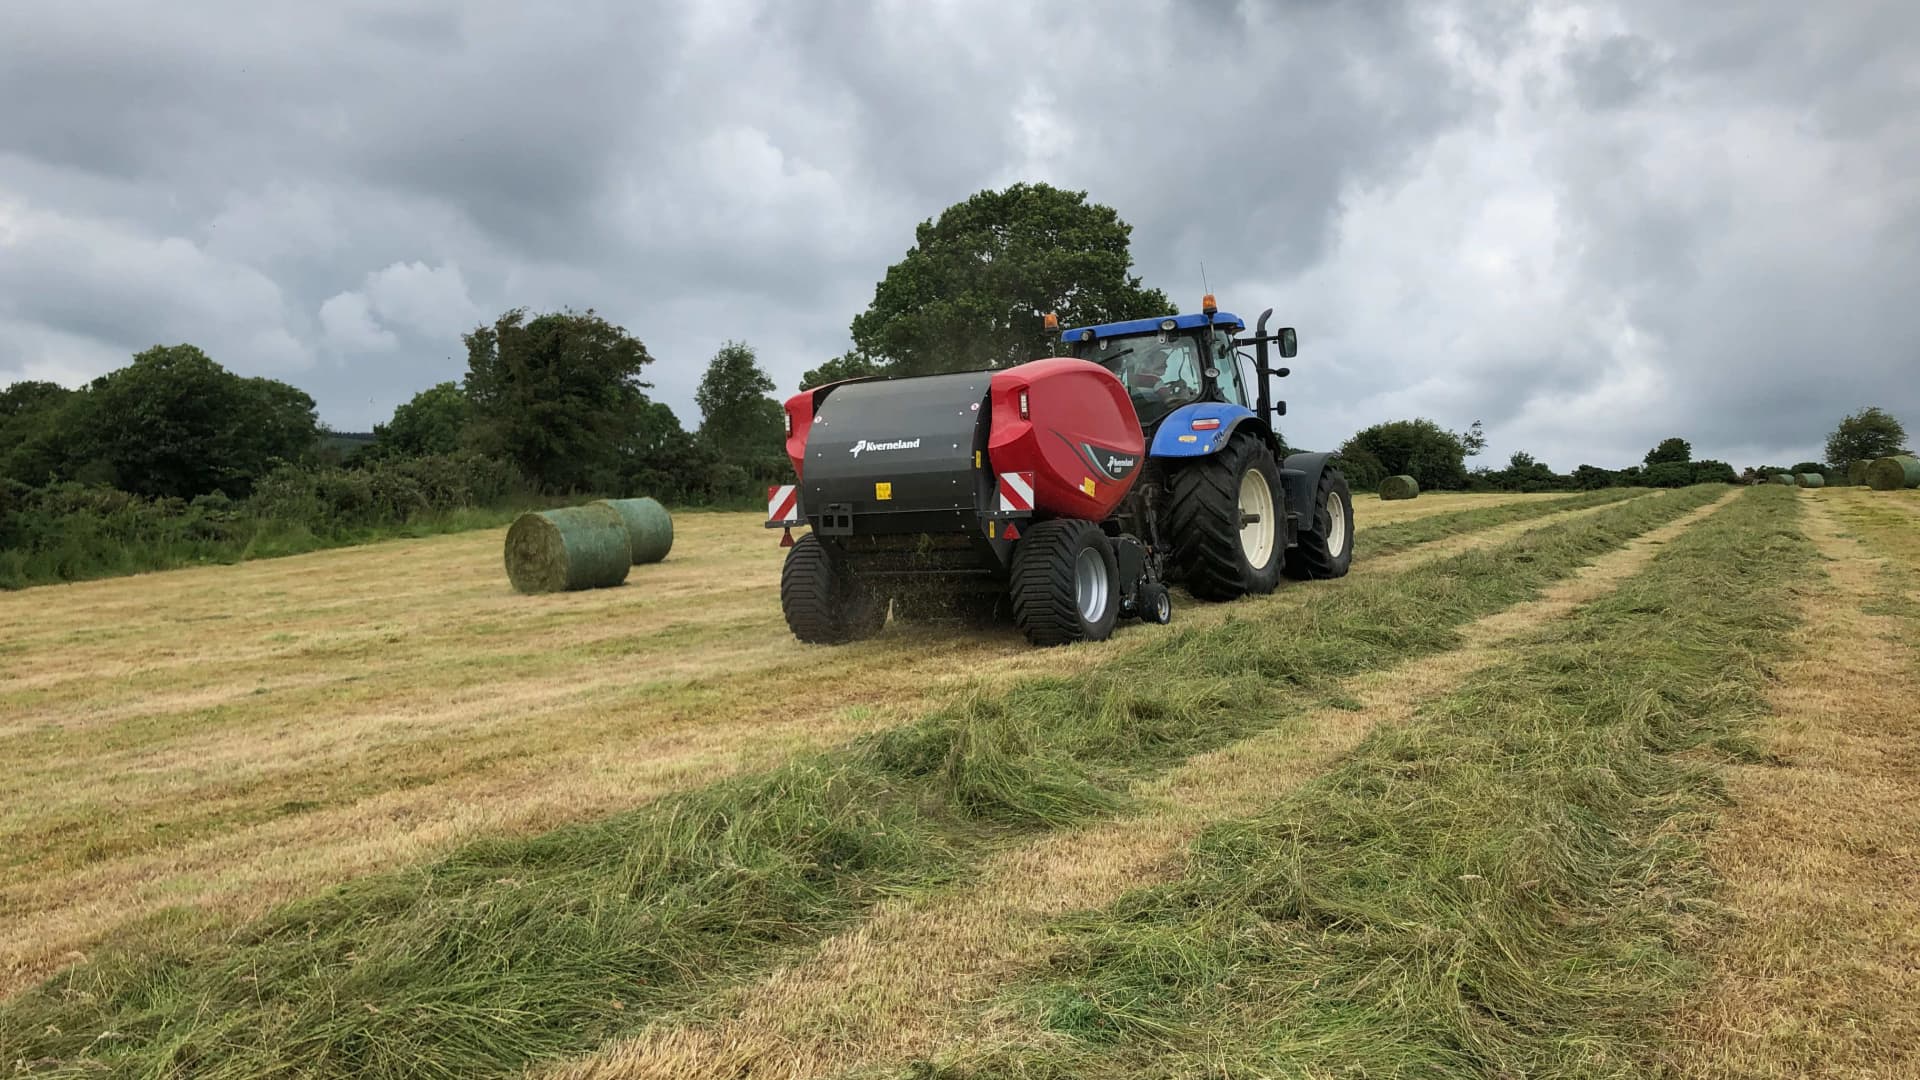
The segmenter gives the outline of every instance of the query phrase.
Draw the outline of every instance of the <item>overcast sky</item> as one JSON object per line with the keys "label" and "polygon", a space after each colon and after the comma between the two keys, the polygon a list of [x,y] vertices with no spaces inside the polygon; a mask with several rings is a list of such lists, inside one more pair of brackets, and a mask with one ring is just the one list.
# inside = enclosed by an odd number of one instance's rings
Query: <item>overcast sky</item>
{"label": "overcast sky", "polygon": [[1492,465],[1523,448],[1555,467],[1629,464],[1670,433],[1738,465],[1814,458],[1842,414],[1878,403],[1920,429],[1920,4],[1779,0],[1566,4],[1357,2],[817,2],[567,3],[44,0],[0,13],[0,385],[30,377],[78,385],[152,343],[194,342],[232,370],[284,379],[311,392],[327,425],[364,431],[417,390],[464,373],[460,333],[512,306],[595,308],[646,342],[656,394],[694,427],[693,385],[724,339],[750,341],[786,394],[802,372],[848,347],[847,326],[923,219],[978,190],[1033,179],[1084,190],[1132,223],[1138,273],[1196,310],[1203,263],[1223,306],[1251,318],[1267,305],[1301,334],[1285,430],[1294,444],[1327,448],[1368,422],[1422,415],[1456,429],[1484,419]]}

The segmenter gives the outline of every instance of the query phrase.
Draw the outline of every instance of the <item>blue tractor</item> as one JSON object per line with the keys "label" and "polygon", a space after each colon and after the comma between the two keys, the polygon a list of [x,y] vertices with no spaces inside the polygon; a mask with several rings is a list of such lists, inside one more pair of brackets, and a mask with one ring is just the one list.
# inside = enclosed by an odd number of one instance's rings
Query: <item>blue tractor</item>
{"label": "blue tractor", "polygon": [[1146,438],[1148,454],[1134,507],[1148,520],[1122,524],[1165,533],[1170,575],[1200,599],[1221,600],[1273,591],[1280,578],[1323,579],[1345,576],[1351,563],[1353,522],[1349,485],[1327,452],[1287,454],[1268,417],[1285,415],[1286,403],[1271,400],[1268,379],[1289,375],[1289,369],[1272,364],[1273,353],[1286,360],[1297,355],[1297,334],[1291,326],[1267,333],[1271,308],[1261,314],[1251,337],[1239,316],[1218,310],[1209,293],[1200,312],[1065,329],[1060,340],[1070,355],[1107,367],[1124,383]]}
{"label": "blue tractor", "polygon": [[770,488],[767,526],[784,530],[789,553],[780,584],[783,610],[792,632],[806,643],[841,644],[876,634],[891,615],[958,610],[1010,616],[1035,645],[1103,640],[1122,617],[1164,624],[1172,617],[1168,584],[1181,582],[1199,599],[1222,600],[1273,591],[1281,578],[1340,578],[1351,562],[1352,510],[1347,482],[1325,453],[1286,455],[1268,418],[1286,410],[1269,399],[1268,378],[1288,374],[1269,359],[1296,355],[1294,329],[1266,333],[1267,311],[1250,337],[1239,317],[1218,311],[1209,294],[1200,313],[1073,328],[1060,336],[1071,357],[1050,357],[1007,368],[909,377],[848,380],[803,390],[786,401],[787,447],[797,482]]}

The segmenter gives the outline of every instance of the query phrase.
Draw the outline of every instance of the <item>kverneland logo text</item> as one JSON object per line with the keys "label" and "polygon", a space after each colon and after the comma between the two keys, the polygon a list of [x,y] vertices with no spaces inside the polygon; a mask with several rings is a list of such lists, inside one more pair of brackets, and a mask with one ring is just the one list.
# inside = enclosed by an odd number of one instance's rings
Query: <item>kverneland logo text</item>
{"label": "kverneland logo text", "polygon": [[859,440],[851,447],[850,452],[857,458],[862,451],[893,451],[919,448],[921,444],[921,439],[916,438],[909,440],[897,440],[882,442]]}

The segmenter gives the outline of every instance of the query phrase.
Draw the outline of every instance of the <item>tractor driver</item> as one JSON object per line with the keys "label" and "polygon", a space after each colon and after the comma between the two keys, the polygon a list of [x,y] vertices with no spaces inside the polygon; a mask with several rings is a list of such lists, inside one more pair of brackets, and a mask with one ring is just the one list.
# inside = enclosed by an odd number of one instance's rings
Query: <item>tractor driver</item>
{"label": "tractor driver", "polygon": [[1144,343],[1137,354],[1121,357],[1121,375],[1145,422],[1149,422],[1191,399],[1196,392],[1193,344],[1190,338],[1183,336],[1167,342]]}

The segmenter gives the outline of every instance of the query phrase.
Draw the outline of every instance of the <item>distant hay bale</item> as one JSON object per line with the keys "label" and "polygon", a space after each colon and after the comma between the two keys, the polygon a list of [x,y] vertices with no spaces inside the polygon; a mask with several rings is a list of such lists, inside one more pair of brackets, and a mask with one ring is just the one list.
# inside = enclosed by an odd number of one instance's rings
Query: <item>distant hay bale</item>
{"label": "distant hay bale", "polygon": [[628,531],[632,550],[632,561],[635,565],[659,562],[670,552],[673,542],[673,526],[671,516],[662,504],[652,498],[642,497],[633,499],[601,500],[599,504],[611,507],[622,517]]}
{"label": "distant hay bale", "polygon": [[1776,484],[1788,486],[1795,486],[1796,482],[1795,478],[1792,474],[1786,473],[1777,473],[1773,479]]}
{"label": "distant hay bale", "polygon": [[1895,455],[1875,460],[1869,467],[1867,474],[1867,483],[1872,489],[1884,491],[1920,487],[1920,459],[1910,455]]}
{"label": "distant hay bale", "polygon": [[1867,481],[1867,476],[1873,461],[1869,459],[1857,459],[1849,462],[1846,472],[1846,483],[1851,486],[1864,486]]}
{"label": "distant hay bale", "polygon": [[1804,488],[1820,488],[1825,486],[1825,477],[1819,473],[1808,472],[1799,474],[1797,478],[1797,485]]}
{"label": "distant hay bale", "polygon": [[1385,478],[1379,485],[1379,497],[1385,501],[1407,500],[1416,498],[1419,493],[1419,485],[1413,477],[1405,475],[1396,475]]}
{"label": "distant hay bale", "polygon": [[517,592],[533,594],[607,587],[624,583],[634,559],[626,522],[620,513],[607,505],[594,504],[523,514],[510,526],[505,543],[505,564],[510,581]]}

